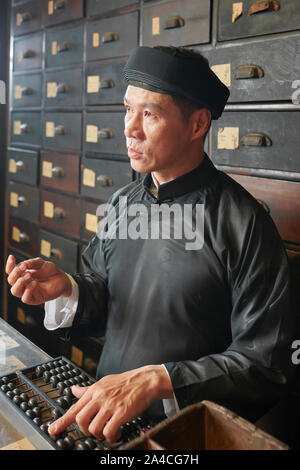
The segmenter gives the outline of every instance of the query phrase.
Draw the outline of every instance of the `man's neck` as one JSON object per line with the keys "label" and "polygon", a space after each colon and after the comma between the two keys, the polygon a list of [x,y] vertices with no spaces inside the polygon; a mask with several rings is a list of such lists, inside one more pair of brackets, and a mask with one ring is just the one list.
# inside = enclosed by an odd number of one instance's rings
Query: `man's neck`
{"label": "man's neck", "polygon": [[166,171],[155,171],[151,172],[152,178],[156,187],[157,187],[162,184],[166,183],[175,179],[183,175],[188,173],[193,170],[200,165],[203,161],[204,155],[204,151],[202,151],[199,159],[199,154],[197,159],[194,160],[196,161],[191,162],[187,159],[188,164],[184,165],[183,165],[179,168],[177,168],[173,171],[169,169]]}

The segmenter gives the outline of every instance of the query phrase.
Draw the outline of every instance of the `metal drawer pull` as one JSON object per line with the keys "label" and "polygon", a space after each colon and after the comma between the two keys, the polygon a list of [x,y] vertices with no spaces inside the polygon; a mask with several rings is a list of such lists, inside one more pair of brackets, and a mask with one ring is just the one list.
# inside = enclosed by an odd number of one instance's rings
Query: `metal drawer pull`
{"label": "metal drawer pull", "polygon": [[51,171],[52,171],[52,175],[55,177],[59,178],[64,176],[64,169],[60,167],[53,167]]}
{"label": "metal drawer pull", "polygon": [[18,196],[18,204],[26,206],[27,204],[28,206],[28,202],[24,196]]}
{"label": "metal drawer pull", "polygon": [[55,129],[55,135],[65,135],[67,132],[66,128],[62,125],[58,125],[60,126],[56,126]]}
{"label": "metal drawer pull", "polygon": [[98,134],[100,138],[104,139],[108,139],[113,138],[113,134],[114,135],[112,130],[108,128],[103,128],[99,130]]}
{"label": "metal drawer pull", "polygon": [[280,3],[276,0],[258,0],[249,8],[248,12],[248,16],[250,16],[257,13],[268,11],[278,11],[280,8]]}
{"label": "metal drawer pull", "polygon": [[272,142],[270,138],[264,134],[260,133],[249,133],[247,134],[241,138],[241,141],[244,146],[252,146],[259,147],[272,146]]}
{"label": "metal drawer pull", "polygon": [[28,124],[24,123],[20,125],[21,134],[29,133],[31,132],[31,128]]}
{"label": "metal drawer pull", "polygon": [[55,219],[64,219],[66,218],[66,214],[65,210],[59,207],[55,207],[54,210],[53,215]]}
{"label": "metal drawer pull", "polygon": [[247,65],[242,65],[237,68],[234,74],[234,78],[237,80],[242,79],[252,79],[261,78],[264,76],[264,72],[262,68],[260,66],[252,64],[245,64]]}
{"label": "metal drawer pull", "polygon": [[117,41],[119,40],[119,34],[115,32],[106,32],[102,38],[102,42],[104,43],[107,43]]}
{"label": "metal drawer pull", "polygon": [[110,78],[103,78],[105,79],[101,79],[100,82],[99,89],[103,89],[114,88],[115,86],[115,85],[114,81]]}
{"label": "metal drawer pull", "polygon": [[35,56],[35,52],[31,50],[25,50],[23,53],[23,58],[31,58]]}
{"label": "metal drawer pull", "polygon": [[171,29],[183,27],[185,24],[185,22],[183,18],[179,16],[173,16],[167,19],[166,20],[164,24],[163,29]]}
{"label": "metal drawer pull", "polygon": [[270,213],[270,208],[268,206],[263,200],[257,199],[257,200],[263,207],[266,211],[268,213]]}
{"label": "metal drawer pull", "polygon": [[19,237],[19,239],[20,243],[23,243],[27,242],[26,243],[30,241],[30,239],[28,235],[24,232],[20,232]]}
{"label": "metal drawer pull", "polygon": [[67,93],[69,88],[67,85],[68,84],[63,83],[59,83],[56,88],[57,95],[58,94]]}
{"label": "metal drawer pull", "polygon": [[25,170],[25,166],[23,161],[17,161],[16,164],[16,170],[19,171],[23,171]]}
{"label": "metal drawer pull", "polygon": [[58,43],[57,49],[58,53],[65,52],[71,49],[71,44],[68,42],[63,42],[59,44]]}
{"label": "metal drawer pull", "polygon": [[20,22],[21,24],[27,21],[30,21],[32,18],[32,14],[29,12],[25,12],[20,14],[19,13]]}
{"label": "metal drawer pull", "polygon": [[67,6],[67,0],[57,0],[54,5],[54,10],[58,10],[63,9]]}
{"label": "metal drawer pull", "polygon": [[96,179],[97,183],[98,183],[102,186],[113,186],[113,182],[112,178],[106,175],[98,175]]}
{"label": "metal drawer pull", "polygon": [[32,95],[33,93],[33,92],[32,88],[28,87],[23,87],[21,90],[22,95]]}
{"label": "metal drawer pull", "polygon": [[62,260],[63,256],[61,251],[55,248],[52,248],[50,252],[50,257],[53,258],[57,259]]}

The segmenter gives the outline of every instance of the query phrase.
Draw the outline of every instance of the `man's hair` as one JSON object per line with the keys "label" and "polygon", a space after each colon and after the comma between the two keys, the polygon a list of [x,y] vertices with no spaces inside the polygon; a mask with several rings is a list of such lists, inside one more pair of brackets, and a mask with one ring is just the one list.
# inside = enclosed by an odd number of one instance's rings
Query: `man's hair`
{"label": "man's hair", "polygon": [[[170,55],[198,62],[205,65],[205,66],[209,66],[208,60],[199,52],[192,49],[186,49],[182,47],[166,46],[156,46],[153,48],[169,54]],[[167,94],[170,98],[178,107],[180,109],[183,120],[186,122],[188,121],[193,112],[201,108],[197,104],[187,99],[177,95],[173,94]]]}

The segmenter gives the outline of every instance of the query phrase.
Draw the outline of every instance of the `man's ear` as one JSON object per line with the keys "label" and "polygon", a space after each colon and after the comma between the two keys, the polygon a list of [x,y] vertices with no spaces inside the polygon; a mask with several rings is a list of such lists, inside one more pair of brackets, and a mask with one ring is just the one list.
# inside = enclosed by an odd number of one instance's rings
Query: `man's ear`
{"label": "man's ear", "polygon": [[200,108],[202,109],[198,109],[193,113],[192,117],[193,127],[192,140],[195,140],[203,137],[207,132],[209,128],[211,121],[211,111],[206,108]]}

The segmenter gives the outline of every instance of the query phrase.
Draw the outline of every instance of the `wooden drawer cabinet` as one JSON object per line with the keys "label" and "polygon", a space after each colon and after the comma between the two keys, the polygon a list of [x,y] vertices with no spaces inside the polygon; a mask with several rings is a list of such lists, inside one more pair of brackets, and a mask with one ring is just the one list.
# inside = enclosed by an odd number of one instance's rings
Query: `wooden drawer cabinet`
{"label": "wooden drawer cabinet", "polygon": [[59,71],[47,71],[45,74],[44,93],[45,99],[45,107],[54,107],[77,106],[82,106],[82,88],[83,78],[82,67],[79,68],[75,68]]}
{"label": "wooden drawer cabinet", "polygon": [[8,177],[13,180],[28,184],[34,185],[38,184],[38,152],[30,150],[18,149],[10,147],[12,148],[8,148]]}
{"label": "wooden drawer cabinet", "polygon": [[8,185],[8,189],[9,211],[11,215],[16,217],[21,218],[35,222],[38,222],[39,218],[39,189],[35,187],[29,186],[23,184],[17,183],[11,181]]}
{"label": "wooden drawer cabinet", "polygon": [[300,243],[300,182],[278,180],[242,175],[228,173],[232,178],[240,184],[256,198],[263,203],[269,212],[276,225],[282,239],[289,242]]}
{"label": "wooden drawer cabinet", "polygon": [[18,144],[34,146],[41,146],[42,139],[41,138],[41,112],[29,112],[13,111],[11,115],[11,142]]}
{"label": "wooden drawer cabinet", "polygon": [[109,58],[125,56],[129,55],[133,48],[138,45],[138,12],[134,12],[129,14],[112,17],[90,22],[87,23],[87,47],[86,52],[88,61]]}
{"label": "wooden drawer cabinet", "polygon": [[42,57],[43,37],[42,33],[38,33],[29,37],[27,36],[20,38],[15,39],[14,44],[14,48],[13,67],[14,71],[24,71],[32,69],[38,69],[42,67]]}
{"label": "wooden drawer cabinet", "polygon": [[43,5],[43,17],[45,26],[52,26],[61,23],[74,20],[79,19],[83,16],[84,10],[84,0],[44,0]]}
{"label": "wooden drawer cabinet", "polygon": [[40,180],[41,185],[54,189],[66,191],[73,193],[79,193],[79,157],[77,154],[69,153],[62,153],[50,151],[41,151]]}
{"label": "wooden drawer cabinet", "polygon": [[77,150],[81,150],[81,120],[82,118],[81,113],[45,113],[44,134],[44,146],[50,148],[57,148]]}
{"label": "wooden drawer cabinet", "polygon": [[122,60],[122,61],[104,61],[88,63],[86,70],[86,82],[85,101],[86,105],[122,104],[126,89],[126,85],[122,80],[122,72],[126,62]]}
{"label": "wooden drawer cabinet", "polygon": [[125,113],[117,112],[105,112],[101,113],[87,113],[85,117],[84,136],[84,150],[90,152],[97,152],[111,154],[122,154],[126,155],[127,153],[126,143],[124,133],[124,119]]}
{"label": "wooden drawer cabinet", "polygon": [[78,266],[78,246],[77,242],[72,241],[55,234],[42,229],[40,230],[39,245],[39,255],[47,261],[51,261],[55,263],[59,268],[66,272],[73,273],[77,272]]}
{"label": "wooden drawer cabinet", "polygon": [[79,199],[52,192],[41,190],[41,207],[40,220],[41,224],[60,233],[61,232],[66,233],[74,237],[79,237],[80,233],[80,226]]}
{"label": "wooden drawer cabinet", "polygon": [[16,6],[12,9],[12,13],[11,22],[12,31],[15,36],[32,32],[40,30],[42,25],[42,21],[41,6],[42,2],[38,0],[32,0]]}
{"label": "wooden drawer cabinet", "polygon": [[46,45],[45,60],[47,68],[62,66],[67,66],[75,64],[81,64],[83,59],[83,25],[77,25],[77,26],[55,29],[49,29],[46,33]]}
{"label": "wooden drawer cabinet", "polygon": [[203,0],[200,2],[197,0],[191,0],[183,2],[179,0],[157,4],[153,2],[145,5],[142,12],[142,45],[147,46],[167,45],[178,46],[182,46],[207,43],[210,41],[210,0]]}
{"label": "wooden drawer cabinet", "polygon": [[29,256],[35,257],[38,256],[38,232],[39,234],[38,226],[30,221],[18,219],[14,217],[10,217],[9,222],[9,244],[11,247],[21,251],[25,253]]}
{"label": "wooden drawer cabinet", "polygon": [[80,226],[81,224],[80,235],[81,239],[88,242],[96,235],[97,231],[98,224],[100,219],[97,215],[97,208],[99,204],[87,200],[81,199],[80,210],[81,221]]}
{"label": "wooden drawer cabinet", "polygon": [[35,74],[17,75],[15,74],[13,77],[11,91],[11,103],[14,108],[23,107],[41,107],[42,101],[42,73],[33,73]]}
{"label": "wooden drawer cabinet", "polygon": [[138,0],[87,0],[87,16],[91,16],[106,13],[107,11],[114,10],[120,8],[125,7],[138,2]]}

